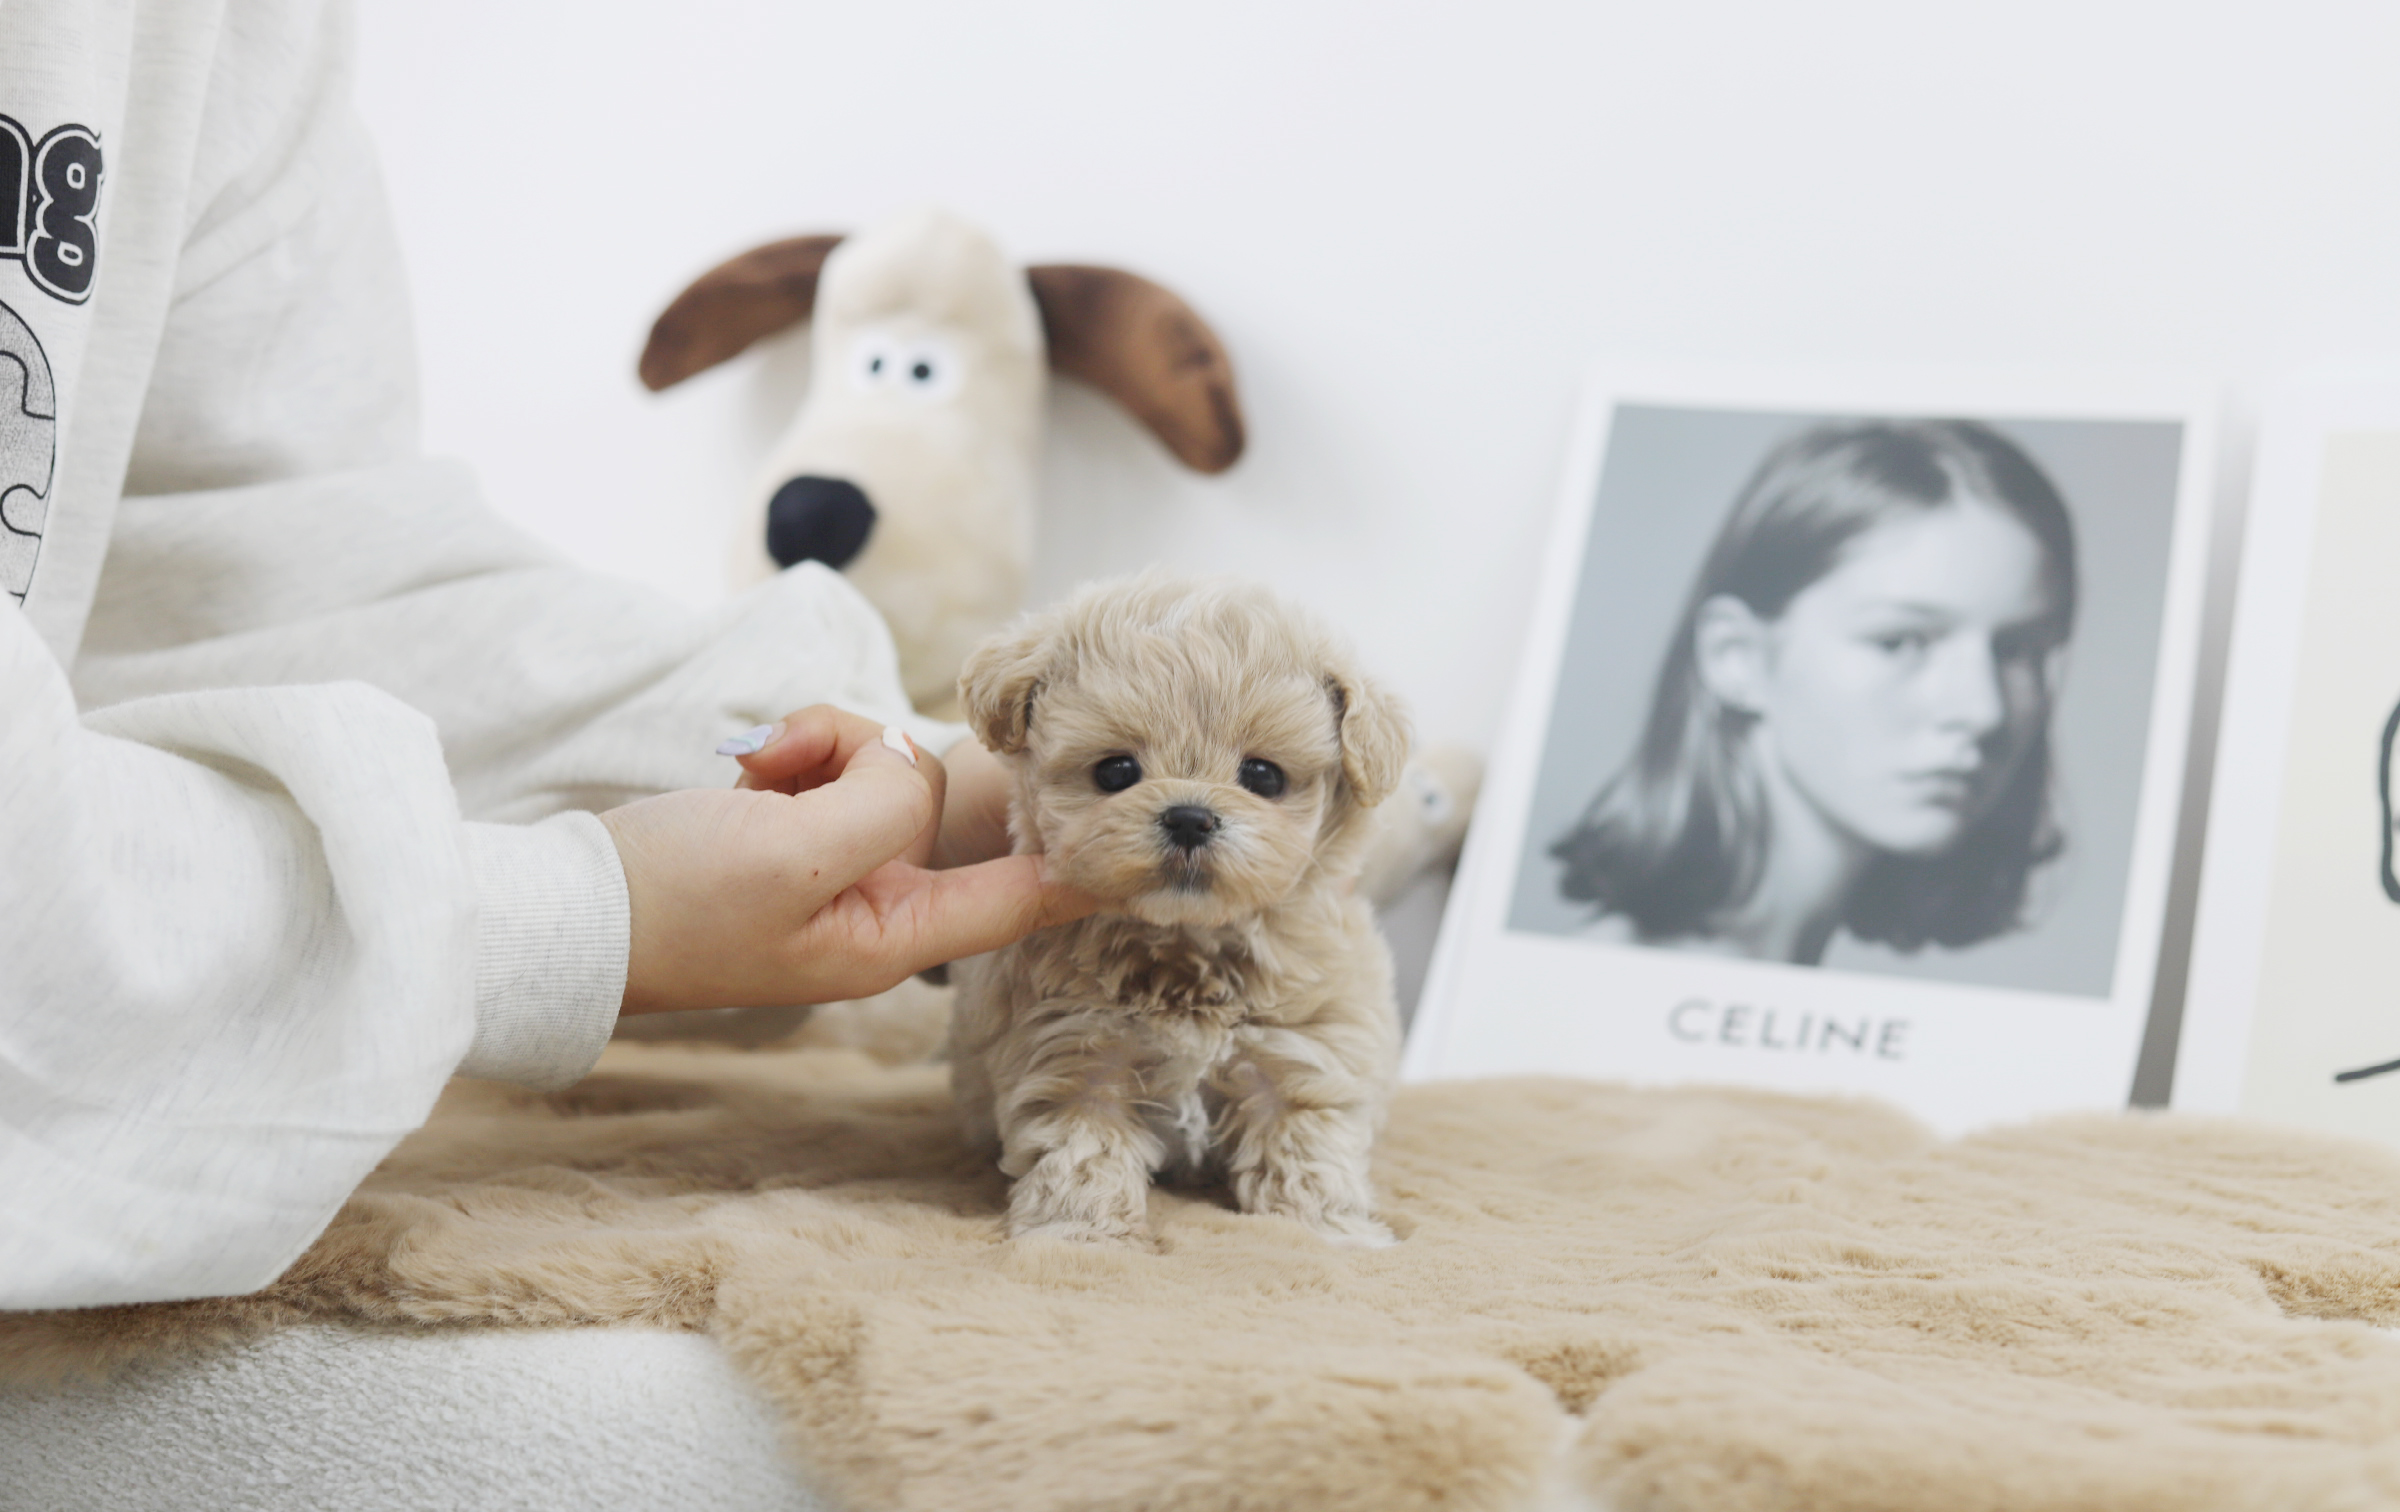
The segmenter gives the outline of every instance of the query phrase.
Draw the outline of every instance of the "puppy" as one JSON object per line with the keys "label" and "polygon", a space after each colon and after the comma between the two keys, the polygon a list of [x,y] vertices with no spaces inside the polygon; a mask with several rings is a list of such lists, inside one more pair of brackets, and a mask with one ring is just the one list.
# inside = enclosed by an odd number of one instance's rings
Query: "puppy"
{"label": "puppy", "polygon": [[1260,588],[1147,576],[1088,589],[1058,609],[1026,618],[974,652],[961,674],[962,705],[982,741],[1015,769],[1010,828],[1018,851],[1046,851],[1051,874],[1110,900],[1101,913],[959,965],[952,1048],[956,1095],[969,1132],[1012,1178],[1010,1232],[1101,1242],[1142,1235],[1150,1178],[1226,1181],[1242,1211],[1286,1215],[1338,1243],[1384,1245],[1392,1236],[1372,1215],[1368,1160],[1395,1074],[1399,1034],[1388,953],[1353,883],[1377,805],[1399,781],[1410,742],[1405,716],[1319,624]]}

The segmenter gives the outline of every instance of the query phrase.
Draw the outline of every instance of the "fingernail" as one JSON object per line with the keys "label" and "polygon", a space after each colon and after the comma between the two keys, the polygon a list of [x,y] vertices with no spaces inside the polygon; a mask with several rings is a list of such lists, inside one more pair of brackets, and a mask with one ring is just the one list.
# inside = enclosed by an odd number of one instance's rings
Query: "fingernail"
{"label": "fingernail", "polygon": [[781,722],[756,726],[741,734],[725,740],[715,749],[719,756],[737,757],[756,754],[775,742],[784,733],[785,725]]}
{"label": "fingernail", "polygon": [[894,726],[885,726],[882,732],[880,743],[904,756],[912,766],[917,764],[917,753],[912,741],[904,731]]}

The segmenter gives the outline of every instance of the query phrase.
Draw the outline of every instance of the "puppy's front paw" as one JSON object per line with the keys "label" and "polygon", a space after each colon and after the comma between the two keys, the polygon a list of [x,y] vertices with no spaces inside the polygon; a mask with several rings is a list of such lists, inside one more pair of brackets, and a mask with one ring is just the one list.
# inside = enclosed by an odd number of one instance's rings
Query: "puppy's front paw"
{"label": "puppy's front paw", "polygon": [[1237,1202],[1243,1211],[1291,1218],[1334,1245],[1358,1248],[1384,1248],[1397,1242],[1390,1229],[1373,1218],[1364,1198],[1350,1189],[1365,1183],[1325,1178],[1319,1173],[1269,1172],[1257,1173],[1235,1184]]}
{"label": "puppy's front paw", "polygon": [[1053,1150],[1034,1163],[1017,1181],[1010,1194],[1009,1227],[1012,1238],[1040,1236],[1082,1243],[1120,1243],[1146,1237],[1147,1171],[1138,1163],[1102,1160],[1075,1161],[1062,1152]]}

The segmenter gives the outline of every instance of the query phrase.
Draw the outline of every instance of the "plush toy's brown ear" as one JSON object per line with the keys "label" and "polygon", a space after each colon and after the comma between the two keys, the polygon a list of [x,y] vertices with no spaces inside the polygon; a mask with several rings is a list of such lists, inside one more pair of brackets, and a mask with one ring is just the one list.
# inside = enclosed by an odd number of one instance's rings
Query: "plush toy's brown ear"
{"label": "plush toy's brown ear", "polygon": [[987,748],[996,754],[1011,755],[1023,751],[1027,745],[1035,700],[1048,666],[1056,627],[1052,616],[1028,617],[979,644],[967,657],[959,678],[960,699],[965,721]]}
{"label": "plush toy's brown ear", "polygon": [[670,303],[654,324],[638,365],[639,378],[648,389],[657,392],[732,358],[759,339],[808,318],[813,308],[819,274],[828,255],[842,239],[839,235],[810,235],[774,242],[739,255],[700,276]]}
{"label": "plush toy's brown ear", "polygon": [[1096,266],[1047,265],[1028,268],[1027,277],[1043,319],[1050,363],[1054,370],[1102,389],[1150,429],[1183,464],[1211,475],[1229,468],[1242,454],[1246,438],[1230,361],[1218,337],[1189,305],[1165,287],[1128,272]]}

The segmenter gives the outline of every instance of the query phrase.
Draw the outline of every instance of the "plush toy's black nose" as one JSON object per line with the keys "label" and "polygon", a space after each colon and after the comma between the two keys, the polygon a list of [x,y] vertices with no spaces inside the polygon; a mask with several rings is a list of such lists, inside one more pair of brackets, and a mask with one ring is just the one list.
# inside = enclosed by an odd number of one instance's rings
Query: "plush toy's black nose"
{"label": "plush toy's black nose", "polygon": [[1158,823],[1165,832],[1170,844],[1187,853],[1207,844],[1219,826],[1218,816],[1211,809],[1196,805],[1176,805],[1165,809],[1159,816]]}
{"label": "plush toy's black nose", "polygon": [[863,490],[847,480],[815,476],[800,476],[782,483],[771,499],[767,510],[766,543],[769,554],[781,568],[809,560],[821,561],[839,570],[861,552],[876,522],[876,511]]}

